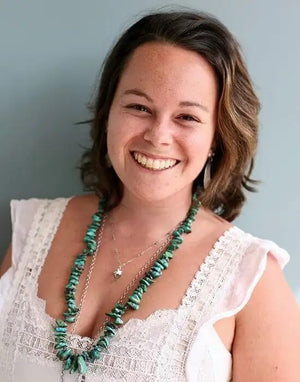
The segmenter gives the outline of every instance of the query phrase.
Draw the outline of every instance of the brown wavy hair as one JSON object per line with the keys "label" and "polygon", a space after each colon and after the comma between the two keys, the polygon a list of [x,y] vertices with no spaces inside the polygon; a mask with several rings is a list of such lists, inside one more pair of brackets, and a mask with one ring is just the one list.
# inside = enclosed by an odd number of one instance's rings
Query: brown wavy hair
{"label": "brown wavy hair", "polygon": [[[225,26],[214,17],[205,13],[192,11],[172,11],[168,12],[153,13],[146,15],[126,30],[111,50],[104,62],[98,92],[94,103],[91,107],[93,118],[88,121],[91,125],[91,132],[92,146],[83,153],[80,164],[81,178],[85,186],[85,190],[89,190],[107,198],[109,208],[116,206],[121,200],[123,193],[123,185],[112,167],[107,167],[106,156],[107,151],[106,138],[106,126],[111,105],[121,76],[135,49],[148,42],[160,42],[175,45],[196,52],[206,59],[215,71],[218,84],[218,104],[217,121],[215,137],[215,154],[211,170],[212,178],[206,189],[202,190],[201,197],[202,205],[214,211],[230,222],[239,214],[246,199],[244,189],[250,191],[256,191],[253,185],[259,182],[250,178],[254,163],[254,158],[257,146],[259,101],[255,93],[238,43]],[[194,188],[203,185],[204,167],[194,182]]]}

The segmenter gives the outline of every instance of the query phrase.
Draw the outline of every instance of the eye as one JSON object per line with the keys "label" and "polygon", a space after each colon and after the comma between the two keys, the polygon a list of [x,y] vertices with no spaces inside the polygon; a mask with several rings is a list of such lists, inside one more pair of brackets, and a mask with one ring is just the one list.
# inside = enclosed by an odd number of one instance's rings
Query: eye
{"label": "eye", "polygon": [[187,114],[183,114],[179,116],[179,118],[185,121],[190,122],[196,122],[200,123],[201,121],[197,118],[191,115]]}
{"label": "eye", "polygon": [[150,112],[149,109],[144,106],[140,104],[131,104],[126,106],[127,108],[142,112]]}

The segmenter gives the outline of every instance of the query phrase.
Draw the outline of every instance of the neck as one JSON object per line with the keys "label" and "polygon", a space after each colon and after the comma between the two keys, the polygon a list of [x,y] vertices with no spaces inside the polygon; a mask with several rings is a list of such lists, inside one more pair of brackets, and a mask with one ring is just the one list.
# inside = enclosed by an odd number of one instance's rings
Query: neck
{"label": "neck", "polygon": [[166,199],[153,202],[142,200],[128,193],[124,193],[124,196],[119,206],[116,207],[111,213],[111,218],[115,221],[126,236],[130,235],[134,232],[138,233],[143,236],[154,237],[154,239],[171,230],[181,221],[185,218],[188,210],[191,204],[191,193],[185,193],[185,196],[180,193],[176,194]]}

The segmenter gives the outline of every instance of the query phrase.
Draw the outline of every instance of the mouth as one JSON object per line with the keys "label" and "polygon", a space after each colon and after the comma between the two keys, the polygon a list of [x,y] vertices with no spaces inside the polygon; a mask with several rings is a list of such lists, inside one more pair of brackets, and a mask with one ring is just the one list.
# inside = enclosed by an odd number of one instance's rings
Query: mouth
{"label": "mouth", "polygon": [[133,158],[138,164],[144,168],[152,170],[159,171],[169,169],[175,166],[179,163],[179,161],[174,159],[169,158],[163,159],[159,158],[153,158],[139,152],[135,151],[131,153]]}

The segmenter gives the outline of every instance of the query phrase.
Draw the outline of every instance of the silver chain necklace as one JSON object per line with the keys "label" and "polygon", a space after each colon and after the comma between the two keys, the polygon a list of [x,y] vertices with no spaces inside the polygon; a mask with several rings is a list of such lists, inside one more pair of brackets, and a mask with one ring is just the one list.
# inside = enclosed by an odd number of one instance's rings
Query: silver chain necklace
{"label": "silver chain necklace", "polygon": [[166,238],[170,236],[173,230],[172,230],[168,232],[160,239],[156,240],[147,247],[144,249],[139,251],[130,259],[124,262],[121,262],[121,257],[120,252],[116,244],[116,239],[115,226],[114,222],[111,221],[112,231],[112,239],[114,243],[113,253],[114,253],[117,259],[118,265],[117,269],[114,270],[113,273],[115,279],[119,279],[122,276],[124,267],[136,259],[146,254],[150,250],[154,247],[157,246],[166,240]]}
{"label": "silver chain necklace", "polygon": [[[105,223],[107,216],[105,213],[100,229],[97,242],[96,249],[93,255],[88,274],[86,280],[82,295],[79,306],[79,310],[74,323],[70,332],[70,335],[73,335],[76,329],[81,312],[84,305],[92,274],[94,269],[95,263],[102,239]],[[127,285],[124,291],[117,302],[124,303],[125,299],[128,295],[129,290],[130,291],[142,274],[150,265],[161,253],[170,242],[171,240],[171,236],[169,232],[166,238],[157,249],[145,264],[140,268],[138,272],[134,277]],[[97,342],[97,338],[103,334],[106,322],[110,319],[107,317],[102,324],[99,329],[98,334],[90,346]],[[62,368],[60,382],[65,382],[64,377],[65,373],[64,368],[64,363],[62,363]],[[86,382],[86,375],[79,375],[77,381],[78,382]]]}

